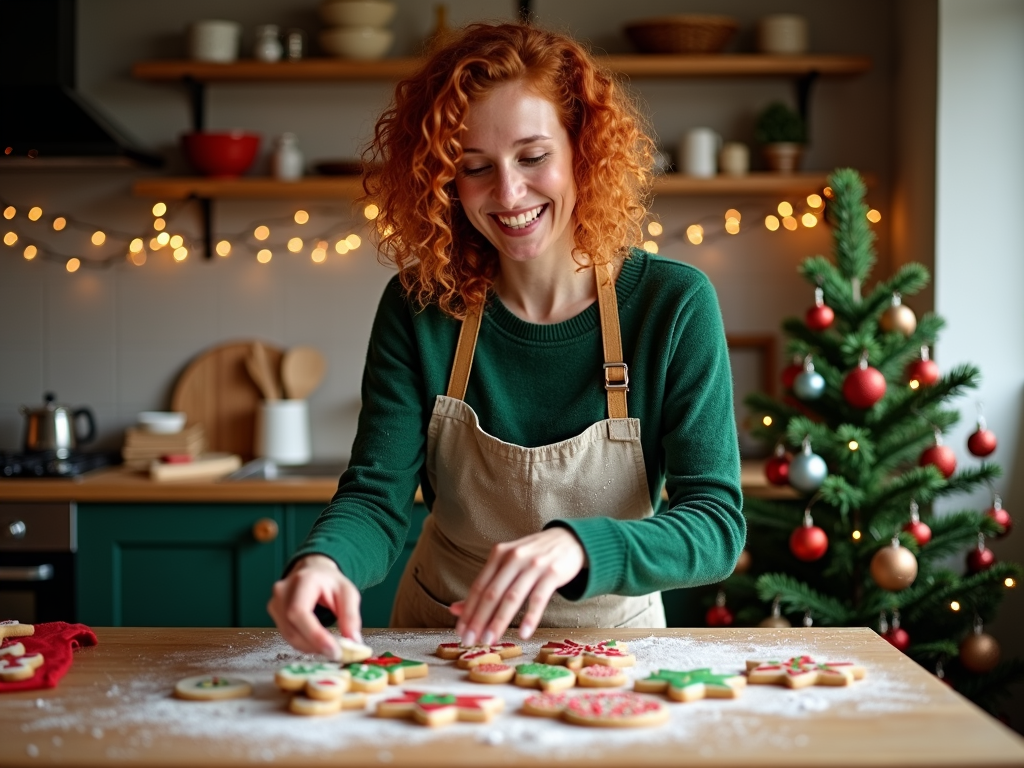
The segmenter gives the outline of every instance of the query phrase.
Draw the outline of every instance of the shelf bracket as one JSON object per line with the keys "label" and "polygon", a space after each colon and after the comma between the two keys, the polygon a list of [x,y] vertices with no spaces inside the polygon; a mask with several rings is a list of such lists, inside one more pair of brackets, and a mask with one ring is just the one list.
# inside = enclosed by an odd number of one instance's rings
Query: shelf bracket
{"label": "shelf bracket", "polygon": [[804,123],[806,133],[809,139],[810,132],[809,126],[810,98],[812,87],[820,76],[819,71],[812,71],[797,78],[796,83],[797,99],[798,111]]}
{"label": "shelf bracket", "polygon": [[204,250],[204,258],[208,260],[212,259],[214,254],[213,243],[213,200],[208,197],[202,197],[194,195],[190,197],[198,203],[200,213],[201,233]]}
{"label": "shelf bracket", "polygon": [[184,76],[183,81],[189,93],[193,131],[198,132],[205,130],[205,83],[198,80],[190,76]]}

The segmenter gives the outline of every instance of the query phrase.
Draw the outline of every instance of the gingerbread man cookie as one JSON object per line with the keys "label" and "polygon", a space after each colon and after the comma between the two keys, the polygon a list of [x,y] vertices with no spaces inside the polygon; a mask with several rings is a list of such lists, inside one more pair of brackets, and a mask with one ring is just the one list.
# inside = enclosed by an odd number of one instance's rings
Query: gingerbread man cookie
{"label": "gingerbread man cookie", "polygon": [[241,698],[249,696],[252,692],[252,686],[247,680],[232,677],[203,675],[186,678],[178,682],[175,687],[174,695],[179,698],[188,700],[207,701]]}
{"label": "gingerbread man cookie", "polygon": [[0,641],[9,638],[30,636],[34,634],[35,629],[34,625],[21,623],[16,620],[4,620],[0,622]]}
{"label": "gingerbread man cookie", "polygon": [[411,718],[421,724],[435,727],[449,724],[456,721],[481,722],[488,722],[505,706],[502,699],[491,696],[469,696],[441,693],[430,693],[419,691],[406,691],[402,696],[378,702],[376,713],[379,717],[394,718]]}
{"label": "gingerbread man cookie", "polygon": [[510,682],[515,674],[515,668],[507,664],[495,663],[489,663],[487,664],[480,664],[470,668],[469,672],[468,679],[473,682],[485,684],[502,684]]}
{"label": "gingerbread man cookie", "polygon": [[294,663],[284,666],[275,673],[275,683],[284,691],[298,691],[303,689],[310,678],[328,675],[345,678],[349,678],[349,673],[338,664],[333,662],[318,662],[314,663]]}
{"label": "gingerbread man cookie", "polygon": [[649,693],[666,693],[671,700],[682,702],[688,702],[706,698],[737,698],[748,681],[742,675],[712,674],[710,667],[688,671],[660,670],[646,678],[635,682],[634,691]]}
{"label": "gingerbread man cookie", "polygon": [[634,666],[636,657],[628,653],[627,644],[611,640],[593,644],[580,644],[568,639],[561,642],[550,642],[541,647],[537,658],[538,662],[550,664],[561,664],[575,670],[579,669],[586,664],[598,664],[621,667]]}
{"label": "gingerbread man cookie", "polygon": [[628,677],[620,667],[598,664],[585,666],[576,673],[577,684],[582,687],[619,687],[628,684]]}
{"label": "gingerbread man cookie", "polygon": [[777,661],[747,661],[747,676],[749,684],[773,684],[784,685],[792,689],[798,689],[814,685],[846,686],[867,676],[865,668],[851,662],[831,662],[819,663],[809,656],[805,655],[791,658],[783,662]]}
{"label": "gingerbread man cookie", "polygon": [[566,666],[538,663],[519,664],[515,669],[515,684],[522,687],[540,688],[545,692],[557,692],[573,687],[576,683],[576,673]]}
{"label": "gingerbread man cookie", "polygon": [[426,663],[418,661],[404,659],[385,651],[380,657],[371,657],[364,660],[362,664],[368,666],[376,666],[382,669],[387,673],[390,684],[395,685],[401,685],[405,680],[425,677],[428,673],[428,667]]}

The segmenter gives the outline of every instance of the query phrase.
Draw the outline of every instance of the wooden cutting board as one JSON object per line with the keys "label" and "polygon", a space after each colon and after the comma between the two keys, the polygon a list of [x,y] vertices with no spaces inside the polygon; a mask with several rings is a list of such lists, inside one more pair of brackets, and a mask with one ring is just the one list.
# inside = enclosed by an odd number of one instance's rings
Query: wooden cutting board
{"label": "wooden cutting board", "polygon": [[[252,341],[237,341],[223,344],[205,351],[193,359],[178,379],[173,391],[171,405],[172,410],[187,413],[187,424],[202,423],[208,451],[239,454],[245,462],[254,457],[255,416],[263,398],[245,367],[245,358],[250,354]],[[271,370],[277,375],[280,370],[282,350],[264,342]]]}

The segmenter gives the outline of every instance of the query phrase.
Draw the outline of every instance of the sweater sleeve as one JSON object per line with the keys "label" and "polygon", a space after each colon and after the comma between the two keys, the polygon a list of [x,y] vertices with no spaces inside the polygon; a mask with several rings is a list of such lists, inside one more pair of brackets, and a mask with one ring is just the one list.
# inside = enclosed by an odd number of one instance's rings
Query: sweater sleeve
{"label": "sweater sleeve", "polygon": [[341,477],[335,495],[289,564],[289,569],[299,557],[320,553],[334,560],[345,575],[361,590],[381,582],[403,549],[410,524],[412,506],[425,453],[426,433],[423,411],[422,373],[410,313],[396,277],[389,283],[380,302],[371,333],[361,387],[362,403],[350,464]]}
{"label": "sweater sleeve", "polygon": [[642,427],[659,429],[661,456],[645,456],[645,462],[664,461],[669,502],[666,509],[645,520],[624,521],[602,516],[560,520],[552,523],[572,529],[587,553],[590,568],[560,590],[567,599],[584,599],[603,594],[635,595],[717,582],[729,576],[745,543],[745,522],[742,512],[739,454],[733,407],[731,373],[724,329],[716,296],[710,282],[704,277],[682,302],[674,325],[658,343],[668,343],[670,352],[666,362],[662,424]]}

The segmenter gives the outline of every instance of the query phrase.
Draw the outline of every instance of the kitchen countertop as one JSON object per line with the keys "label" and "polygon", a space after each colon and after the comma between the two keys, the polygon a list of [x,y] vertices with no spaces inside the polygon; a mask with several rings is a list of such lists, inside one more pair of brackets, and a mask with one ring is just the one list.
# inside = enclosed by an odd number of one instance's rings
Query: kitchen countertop
{"label": "kitchen countertop", "polygon": [[[0,479],[0,502],[54,502],[63,501],[117,503],[203,502],[224,503],[310,503],[327,504],[337,488],[338,477],[289,477],[272,480],[252,479],[233,481],[190,481],[156,482],[143,473],[126,470],[122,466],[95,471],[74,479],[48,478]],[[744,461],[742,468],[742,486],[744,495],[777,498],[794,498],[792,489],[769,486],[765,478],[762,461]],[[417,490],[417,502],[422,499]]]}
{"label": "kitchen countertop", "polygon": [[[528,659],[542,641],[569,636],[581,642],[613,638],[629,642],[642,674],[664,659],[704,658],[719,671],[742,666],[751,653],[777,647],[782,652],[812,652],[820,660],[854,660],[867,667],[867,678],[848,688],[828,687],[789,691],[771,686],[748,686],[739,699],[670,704],[671,722],[653,729],[587,729],[522,716],[516,711],[525,692],[512,686],[459,686],[462,691],[505,697],[507,709],[490,725],[458,725],[434,731],[407,722],[379,720],[357,711],[322,719],[300,718],[285,711],[286,696],[271,684],[273,670],[294,656],[273,629],[214,629],[99,628],[99,646],[76,651],[73,667],[56,689],[0,695],[0,760],[6,768],[49,765],[93,767],[126,766],[242,765],[454,766],[491,764],[581,766],[787,766],[1024,766],[1024,740],[965,700],[867,628],[600,630],[542,630],[523,648]],[[367,641],[379,653],[389,649],[433,663],[428,677],[414,682],[425,689],[444,690],[461,673],[429,654],[437,642],[453,638],[448,632],[429,630],[412,633],[367,630]],[[170,696],[174,682],[186,676],[218,673],[248,676],[255,688],[252,699],[215,703],[178,701]]]}

